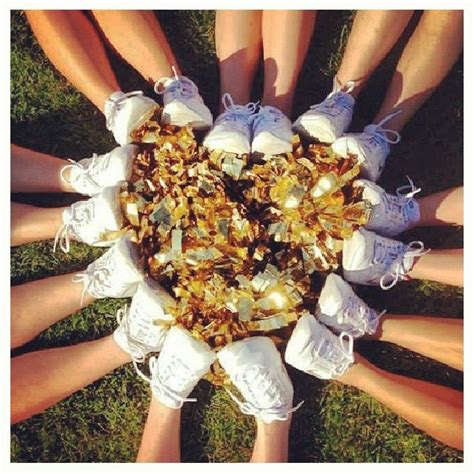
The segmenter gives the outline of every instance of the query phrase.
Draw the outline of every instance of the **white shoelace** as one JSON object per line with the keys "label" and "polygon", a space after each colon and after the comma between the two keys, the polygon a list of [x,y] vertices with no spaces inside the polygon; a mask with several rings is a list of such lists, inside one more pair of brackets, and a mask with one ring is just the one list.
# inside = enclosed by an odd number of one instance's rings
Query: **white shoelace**
{"label": "white shoelace", "polygon": [[303,405],[304,401],[301,401],[299,404],[292,408],[284,411],[277,409],[269,408],[271,409],[260,409],[255,406],[251,403],[246,401],[242,401],[237,397],[228,389],[226,388],[227,392],[231,398],[239,407],[242,413],[247,415],[256,416],[272,416],[277,420],[284,421],[288,419],[288,415],[296,411]]}
{"label": "white shoelace", "polygon": [[160,78],[155,84],[154,89],[157,94],[162,95],[166,93],[169,93],[173,99],[189,99],[198,95],[198,87],[189,79],[178,75],[175,67],[172,65],[172,69],[174,76],[174,80],[167,77]]}
{"label": "white shoelace", "polygon": [[349,81],[341,86],[337,86],[336,78],[334,78],[333,86],[333,90],[326,98],[322,103],[316,104],[310,106],[310,110],[314,110],[319,112],[333,116],[340,114],[343,108],[341,103],[341,99],[345,97],[345,95],[350,94],[354,90],[355,86],[355,81]]}
{"label": "white shoelace", "polygon": [[386,312],[386,310],[384,310],[373,319],[371,319],[371,314],[372,310],[364,303],[359,300],[359,298],[351,295],[348,300],[347,306],[342,313],[342,317],[338,317],[338,323],[341,324],[347,323],[352,325],[354,329],[354,333],[353,337],[360,337],[369,332],[371,323],[375,325]]}
{"label": "white shoelace", "polygon": [[421,192],[421,188],[415,186],[414,182],[413,182],[409,176],[406,176],[407,180],[410,181],[408,185],[401,186],[397,188],[396,192],[397,196],[402,197],[404,197],[410,199],[414,197],[417,193]]}
{"label": "white shoelace", "polygon": [[[334,367],[332,376],[339,376],[343,374],[347,369],[352,362],[353,348],[353,336],[346,332],[341,332],[338,338],[340,346],[340,350],[341,350],[345,360],[338,365]],[[347,348],[344,343],[347,338]]]}
{"label": "white shoelace", "polygon": [[221,123],[225,123],[241,132],[246,133],[248,130],[250,116],[254,114],[258,106],[258,102],[256,103],[251,102],[245,105],[238,105],[234,103],[232,97],[229,93],[225,93],[222,97],[222,101],[225,111],[215,120],[214,126],[215,126]]}
{"label": "white shoelace", "polygon": [[[68,160],[71,164],[63,167],[60,172],[61,179],[66,183],[71,185],[74,187],[75,183],[81,178],[87,180],[93,187],[97,187],[100,185],[93,179],[107,168],[109,160],[108,160],[110,153],[108,153],[100,157],[97,153],[93,153],[91,160],[87,166],[73,160],[69,159]],[[79,172],[75,180],[71,180],[70,177],[66,178],[66,171],[71,171],[76,168]]]}
{"label": "white shoelace", "polygon": [[120,98],[115,100],[109,99],[107,100],[105,108],[106,122],[106,126],[108,130],[113,130],[115,123],[115,119],[117,114],[120,110],[122,103],[131,97],[138,96],[143,96],[143,91],[130,91],[132,92],[124,93]]}
{"label": "white shoelace", "polygon": [[78,283],[82,283],[84,286],[81,298],[81,306],[87,292],[96,299],[101,298],[101,295],[98,289],[111,285],[106,284],[111,278],[113,272],[106,266],[112,257],[112,253],[108,253],[106,259],[100,262],[100,266],[94,268],[93,272],[86,270],[84,272],[76,274],[73,278],[73,282]]}
{"label": "white shoelace", "polygon": [[63,252],[68,253],[70,249],[70,235],[78,235],[75,231],[76,226],[85,225],[93,219],[94,212],[93,209],[94,203],[93,198],[86,201],[81,201],[72,205],[71,209],[71,213],[69,217],[65,218],[63,213],[64,222],[59,228],[56,234],[53,247],[53,252],[55,252],[58,244],[60,248]]}
{"label": "white shoelace", "polygon": [[[396,131],[391,129],[383,128],[383,125],[396,116],[402,113],[404,110],[400,109],[388,115],[382,120],[377,124],[373,124],[366,126],[364,130],[361,135],[361,138],[365,138],[369,140],[374,138],[380,141],[384,141],[390,144],[396,144],[400,142],[401,138],[400,134]],[[389,138],[391,133],[394,138]]]}
{"label": "white shoelace", "polygon": [[[419,241],[412,241],[407,247],[405,252],[399,254],[395,261],[390,266],[396,265],[390,272],[381,276],[380,281],[380,287],[384,290],[390,289],[396,285],[400,279],[402,279],[411,270],[404,267],[404,261],[406,257],[420,257],[430,252],[430,249],[425,249],[423,242]],[[390,277],[394,279],[388,284],[385,283],[386,279]],[[387,262],[381,262],[385,264]]]}
{"label": "white shoelace", "polygon": [[[282,405],[275,407],[270,407],[266,408],[258,407],[250,401],[243,401],[234,395],[230,390],[226,388],[227,392],[232,399],[239,407],[243,414],[255,416],[271,416],[278,420],[283,421],[287,420],[289,414],[294,412],[300,408],[304,401],[300,402],[297,406],[289,409],[286,406]],[[274,378],[270,372],[270,377],[264,375],[264,380],[268,381],[267,386],[261,387],[259,388],[264,392],[269,392],[278,393],[279,389]],[[257,366],[252,368],[257,374],[252,377],[253,384],[259,378],[259,374],[268,374],[269,370],[265,367]],[[250,386],[247,380],[247,375],[246,371],[242,371],[237,376],[245,385]]]}
{"label": "white shoelace", "polygon": [[[129,312],[128,305],[125,304],[123,307],[119,308],[116,315],[117,323],[121,326],[126,337],[127,347],[132,360],[132,363],[137,374],[145,381],[149,383],[151,382],[151,379],[142,372],[138,367],[138,363],[144,363],[146,355],[143,351],[138,345],[134,344],[130,338],[129,317]],[[138,352],[139,356],[135,358],[134,352]]]}
{"label": "white shoelace", "polygon": [[63,223],[59,228],[56,234],[53,246],[53,253],[56,252],[57,247],[58,243],[60,248],[64,253],[68,253],[70,249],[70,240],[69,233],[73,231],[73,227],[71,223]]}
{"label": "white shoelace", "polygon": [[398,223],[402,220],[401,224],[405,224],[406,215],[405,212],[406,207],[410,204],[416,194],[420,192],[421,188],[416,187],[411,179],[407,176],[410,185],[399,186],[396,191],[396,196],[385,193],[383,194],[384,206],[386,211],[390,217],[390,219]]}
{"label": "white shoelace", "polygon": [[[171,389],[161,380],[159,371],[156,370],[156,364],[158,363],[158,359],[156,357],[152,357],[149,362],[150,374],[156,374],[156,378],[147,379],[149,380],[153,390],[166,396],[179,403],[179,408],[186,402],[195,402],[198,400],[194,398],[189,398],[183,397]],[[173,372],[172,370],[169,372]]]}

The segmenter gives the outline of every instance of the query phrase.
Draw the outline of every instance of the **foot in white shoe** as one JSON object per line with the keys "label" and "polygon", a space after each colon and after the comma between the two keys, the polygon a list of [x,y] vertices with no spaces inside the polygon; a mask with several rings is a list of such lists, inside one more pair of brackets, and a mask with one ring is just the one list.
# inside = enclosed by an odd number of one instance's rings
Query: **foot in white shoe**
{"label": "foot in white shoe", "polygon": [[344,332],[337,336],[322,324],[317,321],[311,314],[305,313],[299,320],[293,331],[288,343],[285,354],[285,361],[289,364],[302,371],[321,379],[333,379],[345,373],[354,362],[353,349],[353,339],[351,335]]}
{"label": "foot in white shoe", "polygon": [[332,143],[344,133],[348,128],[351,122],[355,100],[350,94],[354,88],[355,84],[352,80],[340,87],[337,86],[336,78],[334,78],[334,82],[333,91],[326,98],[323,102],[313,105],[293,123],[293,129],[297,132],[309,139],[315,139],[322,143]]}
{"label": "foot in white shoe", "polygon": [[222,150],[229,153],[235,153],[239,155],[250,153],[251,129],[251,118],[257,108],[257,103],[250,103],[244,106],[234,104],[230,94],[224,94],[222,100],[225,110],[216,120],[212,128],[203,140],[203,145],[210,150]]}
{"label": "foot in white shoe", "polygon": [[84,283],[83,296],[88,293],[95,298],[123,298],[133,296],[137,288],[138,283],[144,280],[144,276],[137,266],[138,258],[138,252],[135,244],[130,241],[127,236],[123,236],[104,254],[99,258],[90,264],[84,272],[76,275],[74,281]]}
{"label": "foot in white shoe", "polygon": [[216,358],[215,354],[208,345],[193,338],[188,331],[175,326],[171,328],[166,338],[160,354],[157,358],[153,357],[150,359],[151,387],[153,395],[164,405],[175,409],[181,408],[184,402],[193,400],[187,398],[200,379],[205,375]]}
{"label": "foot in white shoe", "polygon": [[392,288],[400,280],[406,280],[408,274],[413,266],[415,258],[424,255],[429,252],[420,241],[414,241],[407,245],[399,241],[380,236],[373,232],[360,228],[349,240],[345,240],[343,246],[343,263],[344,277],[348,282],[375,286],[379,286],[385,290]]}
{"label": "foot in white shoe", "polygon": [[252,152],[256,152],[268,155],[276,155],[291,152],[293,148],[292,143],[293,134],[290,121],[280,110],[275,107],[269,106],[260,106],[258,113],[252,116],[252,132],[253,138],[251,148]]}
{"label": "foot in white shoe", "polygon": [[243,403],[230,392],[229,393],[244,414],[252,415],[261,418],[266,424],[276,420],[287,420],[290,413],[299,407],[292,408],[293,400],[293,387],[280,356],[273,342],[267,337],[252,337],[225,346],[218,354],[218,360],[230,378],[234,385],[238,388],[245,400]]}
{"label": "foot in white shoe", "polygon": [[363,188],[362,198],[371,203],[372,207],[369,220],[365,226],[366,229],[377,232],[380,235],[390,237],[395,236],[416,224],[420,218],[419,203],[413,198],[421,189],[415,187],[411,179],[407,177],[410,184],[406,186],[398,187],[396,195],[392,195],[385,192],[381,187],[370,181],[364,180],[355,180],[354,186]]}
{"label": "foot in white shoe", "polygon": [[124,145],[132,141],[131,132],[140,127],[154,112],[158,106],[154,100],[143,95],[143,91],[137,91],[126,93],[117,91],[106,100],[104,113],[106,118],[106,126],[108,130],[112,131],[115,139],[120,145]]}
{"label": "foot in white shoe", "polygon": [[379,314],[356,295],[351,286],[335,273],[331,273],[327,277],[318,301],[315,314],[317,318],[327,326],[335,330],[337,333],[346,332],[355,338],[368,334],[372,335],[376,332],[380,318],[385,312]]}
{"label": "foot in white shoe", "polygon": [[361,166],[361,176],[375,182],[380,176],[384,168],[386,159],[390,151],[390,144],[395,144],[399,143],[401,138],[399,133],[393,130],[383,128],[383,125],[391,119],[403,111],[399,110],[385,117],[379,124],[372,124],[365,127],[362,133],[346,134],[335,141],[332,145],[332,149],[338,154],[345,157],[349,154],[357,155],[358,160]]}
{"label": "foot in white shoe", "polygon": [[199,93],[198,89],[195,83],[187,77],[178,75],[175,68],[173,67],[174,76],[162,78],[155,83],[155,92],[163,96],[164,107],[162,113],[162,123],[184,127],[183,126],[189,125],[195,129],[207,129],[212,126],[212,115]]}
{"label": "foot in white shoe", "polygon": [[117,185],[123,181],[127,181],[131,175],[133,161],[138,151],[138,146],[130,144],[117,147],[110,152],[103,155],[94,154],[91,158],[86,158],[77,162],[70,160],[71,164],[64,167],[61,171],[61,177],[63,181],[72,186],[75,191],[82,194],[91,196],[99,193],[103,188]]}
{"label": "foot in white shoe", "polygon": [[99,194],[86,200],[76,202],[62,212],[62,223],[56,235],[53,250],[54,252],[58,244],[60,248],[63,252],[69,252],[71,238],[76,241],[85,243],[92,246],[103,247],[112,245],[115,240],[104,240],[102,235],[106,232],[113,232],[122,229],[123,219],[119,198],[120,188],[117,186],[106,188]]}
{"label": "foot in white shoe", "polygon": [[114,338],[118,345],[126,352],[130,354],[135,362],[143,362],[146,355],[152,352],[159,352],[162,348],[171,323],[175,320],[171,315],[166,312],[166,308],[175,305],[174,300],[163,288],[154,282],[149,280],[138,284],[137,290],[132,299],[130,307],[124,306],[117,313],[118,326],[114,333]]}

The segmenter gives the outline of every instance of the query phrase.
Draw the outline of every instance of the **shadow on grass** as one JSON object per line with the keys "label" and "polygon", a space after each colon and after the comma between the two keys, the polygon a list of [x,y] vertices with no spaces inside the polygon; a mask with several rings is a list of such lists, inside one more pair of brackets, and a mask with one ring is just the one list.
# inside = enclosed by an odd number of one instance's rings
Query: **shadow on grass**
{"label": "shadow on grass", "polygon": [[303,404],[293,415],[290,434],[289,457],[289,462],[314,462],[314,460],[320,458],[319,450],[314,441],[317,437],[320,430],[320,426],[321,392],[327,382],[318,379],[295,369],[287,365],[288,372],[292,381],[295,392],[294,401],[295,407],[301,400],[305,400]]}

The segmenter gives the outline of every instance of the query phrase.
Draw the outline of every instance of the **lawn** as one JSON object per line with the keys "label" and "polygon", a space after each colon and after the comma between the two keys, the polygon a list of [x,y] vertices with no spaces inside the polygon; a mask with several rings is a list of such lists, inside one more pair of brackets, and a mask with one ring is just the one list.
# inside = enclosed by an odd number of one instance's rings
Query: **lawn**
{"label": "lawn", "polygon": [[[462,453],[436,442],[363,393],[334,382],[323,382],[294,370],[289,370],[295,389],[295,401],[306,400],[301,409],[294,414],[290,448],[290,460],[297,462],[462,462]],[[41,414],[12,427],[11,456],[13,462],[131,462],[135,459],[149,400],[149,391],[130,365],[117,370]],[[77,159],[108,151],[115,146],[112,135],[106,130],[103,115],[56,72],[37,44],[22,12],[13,12],[11,20],[11,142],[62,157]],[[463,180],[463,64],[461,59],[444,82],[404,130],[402,143],[394,147],[380,184],[391,191],[404,182],[407,173],[423,190],[423,195],[460,184]],[[255,426],[252,418],[241,414],[225,392],[201,381],[193,394],[198,400],[197,404],[186,404],[183,410],[182,435],[183,462],[243,462],[250,458]],[[214,12],[165,11],[157,14],[184,72],[196,82],[207,104],[216,112],[219,99],[218,73],[213,38]],[[293,118],[327,94],[341,58],[351,25],[353,12],[324,11],[319,13],[316,29],[298,87]],[[422,281],[412,281],[387,292],[371,287],[358,288],[358,293],[374,307],[400,313],[406,312],[463,318],[463,293],[461,289]],[[52,241],[47,241],[11,248],[11,280],[13,285],[82,269],[104,251],[79,244],[74,244],[70,254],[52,253]],[[13,355],[48,347],[57,347],[90,340],[112,333],[116,323],[114,315],[124,300],[101,300],[56,324]],[[359,341],[356,348],[377,365],[392,372],[419,378],[463,390],[463,373],[390,344]],[[369,122],[381,101],[406,37],[402,39],[375,74],[358,102],[353,124],[355,130]],[[463,229],[418,229],[401,237],[406,241],[413,238],[423,240],[430,247],[462,247]],[[111,53],[111,60],[124,91],[141,89],[152,96],[152,90],[127,64]],[[53,195],[16,196],[12,199],[47,206],[65,205],[76,198]],[[254,90],[256,99],[263,81],[259,70]]]}

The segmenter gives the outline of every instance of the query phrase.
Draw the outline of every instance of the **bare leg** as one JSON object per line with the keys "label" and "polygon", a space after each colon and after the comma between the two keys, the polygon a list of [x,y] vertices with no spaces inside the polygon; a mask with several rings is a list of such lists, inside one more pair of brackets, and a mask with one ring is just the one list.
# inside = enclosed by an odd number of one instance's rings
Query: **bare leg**
{"label": "bare leg", "polygon": [[463,450],[463,393],[459,391],[427,382],[390,373],[377,368],[358,354],[355,364],[343,375],[337,379],[346,384],[351,385],[367,393],[385,405],[394,412],[434,438],[457,449]]}
{"label": "bare leg", "polygon": [[50,239],[54,237],[62,222],[61,217],[65,208],[42,208],[24,204],[16,203],[11,203],[11,245],[14,246],[36,241]]}
{"label": "bare leg", "polygon": [[146,422],[141,444],[137,458],[137,462],[180,462],[180,426],[181,410],[169,408],[159,402],[156,398],[152,397],[148,417]]}
{"label": "bare leg", "polygon": [[63,159],[11,144],[11,192],[15,193],[36,192],[75,192],[71,186],[61,179],[61,171],[68,163]]}
{"label": "bare leg", "polygon": [[11,360],[11,424],[17,423],[45,410],[113,370],[130,361],[130,356],[120,349],[111,335],[98,340],[71,346],[44,350],[30,353],[16,357]]}
{"label": "bare leg", "polygon": [[106,99],[114,92],[121,89],[112,70],[103,45],[96,31],[84,14],[76,10],[65,11],[57,10],[31,10],[26,12],[27,18],[38,41],[52,63],[67,79],[103,112]]}
{"label": "bare leg", "polygon": [[219,63],[221,94],[229,93],[237,104],[247,104],[250,100],[252,84],[260,57],[262,44],[261,31],[262,11],[231,10],[216,10],[215,38],[217,55]]}
{"label": "bare leg", "polygon": [[11,287],[11,347],[18,347],[32,339],[42,331],[70,314],[92,303],[95,299],[89,295],[85,295],[81,305],[81,298],[83,290],[83,283],[75,283],[72,279],[75,274],[67,274],[51,277]]}
{"label": "bare leg", "polygon": [[419,199],[418,201],[420,208],[420,220],[415,226],[435,226],[458,225],[463,225],[463,187],[457,187],[448,189]]}
{"label": "bare leg", "polygon": [[316,15],[316,11],[304,10],[278,11],[268,10],[263,12],[262,23],[262,29],[264,60],[264,90],[261,104],[275,106],[288,116],[291,116],[294,92],[297,82],[313,33]]}
{"label": "bare leg", "polygon": [[443,318],[414,315],[385,314],[382,318],[376,335],[370,338],[393,343],[448,365],[459,370],[463,370],[463,321],[458,319]]}
{"label": "bare leg", "polygon": [[257,463],[258,462],[279,463],[288,461],[288,441],[291,422],[291,417],[285,421],[276,421],[267,424],[258,419],[256,420],[257,426],[257,432],[256,439],[252,455],[251,462]]}
{"label": "bare leg", "polygon": [[463,10],[425,10],[417,27],[405,48],[399,61],[382,105],[375,118],[375,124],[397,108],[402,108],[403,113],[393,117],[387,124],[388,128],[399,131],[431,95],[448,73],[459,57],[462,50],[463,40]]}
{"label": "bare leg", "polygon": [[137,10],[94,10],[93,13],[103,32],[119,54],[130,64],[148,81],[153,83],[164,76],[170,76],[172,72],[171,67],[175,66],[179,70],[176,59],[160,26],[153,11]]}
{"label": "bare leg", "polygon": [[451,285],[459,286],[463,286],[463,249],[441,249],[437,250],[433,250],[426,255],[419,257],[412,269],[408,274],[410,278],[430,280]]}
{"label": "bare leg", "polygon": [[413,10],[359,10],[356,15],[340,67],[336,77],[340,86],[350,81],[356,81],[356,86],[352,94],[356,97],[370,76],[392,48],[401,35],[413,14]]}

